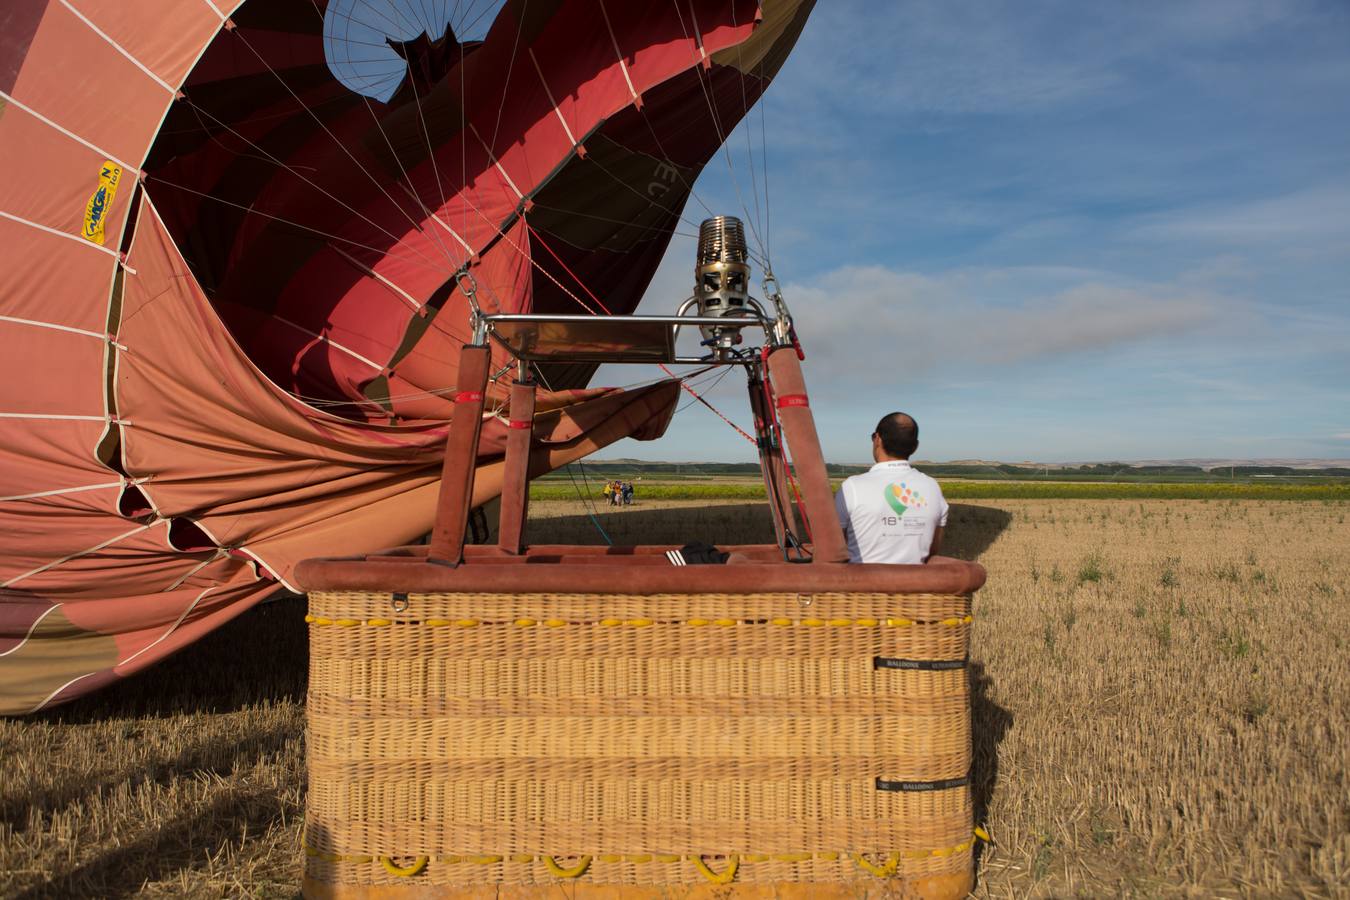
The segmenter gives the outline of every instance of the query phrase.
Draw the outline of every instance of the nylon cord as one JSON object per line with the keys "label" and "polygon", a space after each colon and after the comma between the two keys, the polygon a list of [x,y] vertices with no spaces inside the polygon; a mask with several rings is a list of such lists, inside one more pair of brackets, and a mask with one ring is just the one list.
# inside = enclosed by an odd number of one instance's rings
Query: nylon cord
{"label": "nylon cord", "polygon": [[[427,218],[431,218],[432,214],[414,187],[400,156],[394,148],[381,120],[375,113],[370,104],[369,96],[362,95],[363,103],[380,133],[386,145],[399,168],[403,180],[407,186],[408,192],[417,202],[423,213]],[[442,237],[432,228],[429,233],[447,259],[453,259],[447,247],[442,242]],[[317,2],[313,2],[313,7],[322,20],[323,14],[318,7]],[[347,29],[349,34],[352,17],[344,17],[348,19]],[[407,77],[411,78],[410,70]]]}
{"label": "nylon cord", "polygon": [[[375,177],[328,127],[320,117],[311,110],[299,96],[262,55],[252,45],[240,30],[236,29],[233,33],[259,60],[334,143],[409,222],[418,233],[422,233],[422,227],[402,205],[396,201],[393,197]],[[415,84],[410,71],[409,80]],[[447,255],[447,261],[454,263],[452,259]]]}

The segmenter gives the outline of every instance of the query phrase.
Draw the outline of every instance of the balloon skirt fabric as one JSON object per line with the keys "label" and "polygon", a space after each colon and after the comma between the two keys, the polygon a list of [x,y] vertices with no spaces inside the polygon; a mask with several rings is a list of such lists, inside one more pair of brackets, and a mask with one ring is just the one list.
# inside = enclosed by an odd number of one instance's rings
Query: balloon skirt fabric
{"label": "balloon skirt fabric", "polygon": [[312,896],[549,896],[703,895],[960,897],[970,889],[972,876],[971,725],[967,660],[971,598],[965,594],[797,593],[628,595],[465,593],[405,593],[311,592],[305,895]]}

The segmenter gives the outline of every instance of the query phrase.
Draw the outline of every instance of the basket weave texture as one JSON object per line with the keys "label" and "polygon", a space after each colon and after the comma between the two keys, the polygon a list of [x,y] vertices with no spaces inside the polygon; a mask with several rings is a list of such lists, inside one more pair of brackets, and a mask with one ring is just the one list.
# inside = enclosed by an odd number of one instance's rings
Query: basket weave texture
{"label": "basket weave texture", "polygon": [[[964,668],[891,668],[876,661],[963,662],[969,649],[969,595],[851,593],[631,595],[315,592],[310,594],[307,879],[333,885],[461,885],[845,882],[955,875],[971,871],[970,732],[968,681]],[[880,790],[878,780],[907,783],[907,790]]]}

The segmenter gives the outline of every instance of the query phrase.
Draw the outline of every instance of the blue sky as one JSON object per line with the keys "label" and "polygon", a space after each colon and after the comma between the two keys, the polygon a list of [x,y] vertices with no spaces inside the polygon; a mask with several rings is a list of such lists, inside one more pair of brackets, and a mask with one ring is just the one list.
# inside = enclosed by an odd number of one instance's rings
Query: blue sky
{"label": "blue sky", "polygon": [[[1061,461],[1195,457],[1350,458],[1350,3],[1211,0],[1114,4],[949,1],[884,3],[823,1],[766,99],[770,253],[807,351],[806,372],[827,458],[842,462],[867,459],[870,433],[880,413],[903,408],[921,421],[921,458]],[[656,443],[621,442],[599,456],[678,460],[752,460],[752,447],[696,403],[679,413],[667,437]],[[692,240],[677,237],[639,311],[666,312],[690,292]],[[712,209],[733,214],[742,207],[724,159],[706,169],[696,193]],[[752,219],[755,213],[745,136],[733,137],[733,170]],[[735,420],[748,418],[734,373],[708,395]],[[645,370],[605,368],[598,383],[620,384],[649,377]],[[759,112],[751,113],[759,176]],[[685,213],[695,223],[705,210],[694,200]]]}

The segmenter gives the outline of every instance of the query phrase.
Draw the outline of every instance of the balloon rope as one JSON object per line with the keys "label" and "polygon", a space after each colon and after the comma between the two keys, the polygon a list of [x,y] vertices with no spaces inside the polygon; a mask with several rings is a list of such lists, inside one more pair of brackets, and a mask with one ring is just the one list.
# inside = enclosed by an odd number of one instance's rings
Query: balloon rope
{"label": "balloon rope", "polygon": [[[416,79],[410,64],[406,80],[413,94],[413,104],[416,108],[419,125],[424,136],[433,175],[437,188],[437,194],[441,203],[440,209],[445,209],[448,203],[423,111],[421,98],[417,90]],[[474,248],[466,242],[463,237],[445,225],[464,247],[466,254],[466,261],[474,255]],[[459,136],[462,149],[466,144],[462,126]],[[465,103],[461,94],[461,111]],[[432,215],[440,225],[439,216]],[[461,230],[467,230],[462,223]],[[461,153],[467,153],[465,148]]]}
{"label": "balloon rope", "polygon": [[[369,96],[362,94],[362,101],[396,163],[408,190],[427,219],[433,218],[433,214],[415,188],[403,162],[402,157],[395,149],[380,119],[372,108]],[[453,258],[437,229],[429,229],[430,236],[447,259]],[[441,182],[434,156],[430,160],[437,185],[442,197],[442,209],[445,205]],[[353,19],[349,16],[343,16],[347,21],[344,41],[350,41],[350,26]],[[323,19],[324,14],[314,3],[315,12]],[[366,7],[379,14],[388,22],[388,18],[367,4]],[[406,77],[412,82],[412,76],[410,70]],[[396,15],[402,18],[397,9],[393,8]],[[421,110],[419,102],[418,106],[420,118]],[[425,123],[423,129],[425,134]]]}
{"label": "balloon rope", "polygon": [[[597,156],[591,155],[586,158],[588,163],[593,165],[620,187],[636,196],[650,208],[655,208],[668,215],[674,214],[677,219],[693,229],[692,235],[696,236],[698,223],[684,215],[681,211],[670,209],[657,203],[652,197],[636,189],[629,183],[615,174],[601,162]],[[659,153],[669,161],[673,158],[665,149],[644,107],[637,107]],[[694,186],[679,167],[675,167],[675,171],[683,186],[689,193],[710,216],[715,214],[694,188]],[[535,68],[544,89],[554,104],[555,111],[561,118],[561,114],[552,98],[552,94],[545,76],[536,59]],[[751,249],[750,254],[753,261],[764,269],[768,269],[767,259]],[[690,35],[681,15],[680,24],[688,40]],[[616,220],[607,220],[633,227],[644,227]],[[586,216],[587,214],[567,210],[569,214]],[[665,231],[665,229],[646,227],[647,230]],[[678,4],[675,10],[679,16]],[[677,231],[673,233],[684,234]]]}
{"label": "balloon rope", "polygon": [[[613,313],[604,303],[566,263],[526,220],[525,223],[527,230],[534,240],[544,247],[563,269],[601,309],[608,313]],[[681,387],[752,444],[756,443],[754,438],[720,411],[688,384],[685,380],[680,379]],[[664,364],[658,364],[660,369],[674,378],[676,374]],[[593,314],[595,312],[586,307]]]}
{"label": "balloon rope", "polygon": [[[758,179],[756,171],[749,116],[750,106],[746,89],[746,75],[742,51],[742,43],[737,43],[736,47],[738,72],[742,97],[742,118],[738,126],[743,131],[746,140],[747,154],[755,205],[755,212],[759,227],[754,232],[761,245],[765,259],[765,267],[769,269],[770,251],[767,225],[768,191],[768,161],[766,144],[762,145],[763,151],[764,199],[764,211],[761,215]],[[763,101],[763,56],[759,62],[759,81],[761,93],[755,104],[759,106],[761,116],[761,135],[763,135],[763,114],[765,105]],[[733,25],[736,18],[733,11]]]}
{"label": "balloon rope", "polygon": [[153,181],[166,187],[184,191],[205,199],[238,209],[249,215],[254,215],[354,247],[372,251],[417,266],[422,266],[438,273],[451,274],[445,267],[425,261],[425,257],[420,261],[411,257],[349,239],[333,233],[327,232],[247,206],[171,181],[152,173],[146,173],[143,179],[147,182]]}
{"label": "balloon rope", "polygon": [[[761,256],[766,256],[766,251],[742,194],[728,145],[727,135],[718,116],[711,86],[711,76],[708,76],[706,85],[702,65],[697,65],[695,70],[709,110],[712,123],[718,136],[731,180],[739,203],[749,221],[751,233],[759,247]],[[692,1],[689,7],[691,24],[696,35],[700,32]],[[683,30],[684,26],[683,16],[679,12],[679,0],[673,0]],[[688,29],[684,35],[689,38]]]}
{"label": "balloon rope", "polygon": [[502,96],[488,149],[489,156],[495,160],[497,158],[496,145],[503,113],[505,108],[515,61],[518,55],[520,40],[525,19],[523,12],[517,14],[517,25],[515,38],[502,87]]}
{"label": "balloon rope", "polygon": [[[322,187],[291,166],[239,132],[204,108],[185,97],[183,101],[196,114],[202,114],[230,133],[258,151],[269,161],[281,167],[325,196],[387,236],[396,244],[402,244],[427,261],[427,258],[414,245],[408,244],[391,232]],[[448,272],[454,272],[453,264],[439,267]],[[432,262],[428,260],[426,265],[433,266]],[[203,130],[209,132],[203,122]]]}
{"label": "balloon rope", "polygon": [[582,500],[583,506],[592,522],[608,545],[613,546],[613,541],[603,527],[593,511],[594,501],[590,494],[590,485],[583,466],[578,462],[581,468],[583,478],[586,482],[586,491],[584,496],[572,472],[572,463],[566,467],[569,477],[578,496]]}
{"label": "balloon rope", "polygon": [[[366,177],[370,179],[370,184],[374,185],[378,192],[383,194],[388,201],[408,220],[410,225],[420,233],[417,221],[397,200],[394,200],[393,194],[390,194],[374,175],[357,159],[337,135],[336,136],[320,116],[307,105],[304,100],[301,100],[300,94],[297,94],[281,75],[271,65],[263,55],[253,46],[238,28],[235,28],[234,35],[242,42],[244,46],[248,47],[248,51],[258,57],[258,61],[271,73],[280,86],[286,89],[286,93],[289,93],[292,98],[310,116],[321,129],[327,135],[331,138],[333,143],[338,144],[338,148],[344,152],[351,161]],[[455,264],[455,259],[448,255],[444,257],[450,263]],[[418,112],[421,112],[421,104],[418,104]],[[412,80],[412,74],[409,73],[409,80]],[[398,236],[393,238],[398,241]],[[437,184],[439,184],[439,178],[437,178]]]}
{"label": "balloon rope", "polygon": [[[643,120],[661,156],[669,162],[673,162],[672,156],[665,151],[641,101],[635,95],[635,105]],[[626,65],[603,0],[599,0],[599,6],[619,64],[624,70],[627,78]],[[679,167],[674,167],[685,188],[704,209],[710,217],[716,214],[694,189],[693,184],[689,182]],[[633,89],[631,80],[628,85]],[[681,27],[683,22],[681,17]]]}

